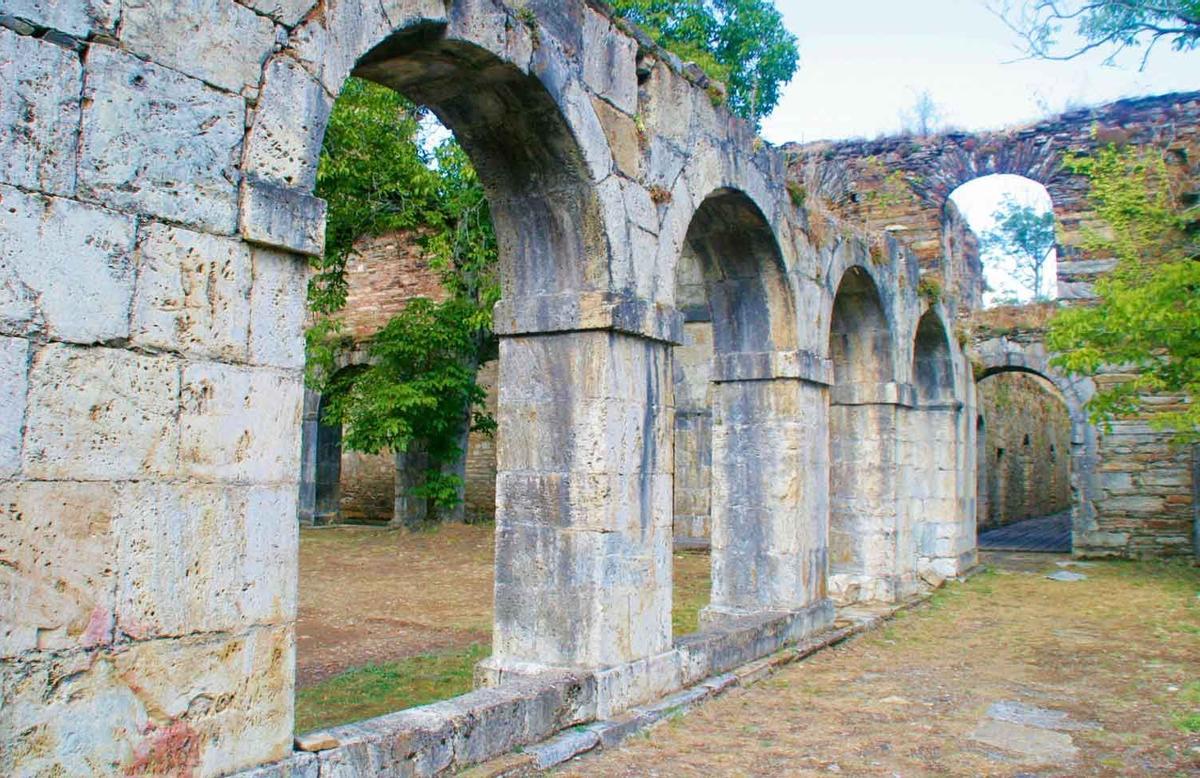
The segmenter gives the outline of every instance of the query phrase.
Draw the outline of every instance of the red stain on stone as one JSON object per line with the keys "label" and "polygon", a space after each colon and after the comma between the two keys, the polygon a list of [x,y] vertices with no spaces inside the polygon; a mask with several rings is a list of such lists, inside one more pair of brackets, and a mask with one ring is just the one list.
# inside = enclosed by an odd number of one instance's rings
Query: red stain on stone
{"label": "red stain on stone", "polygon": [[81,637],[81,642],[84,647],[94,647],[100,645],[107,645],[112,642],[113,622],[113,614],[107,610],[98,606],[91,613],[84,631]]}
{"label": "red stain on stone", "polygon": [[201,741],[200,735],[185,722],[177,720],[164,727],[148,724],[144,732],[145,740],[134,748],[134,761],[124,769],[127,776],[169,776],[183,778],[194,775],[199,762]]}

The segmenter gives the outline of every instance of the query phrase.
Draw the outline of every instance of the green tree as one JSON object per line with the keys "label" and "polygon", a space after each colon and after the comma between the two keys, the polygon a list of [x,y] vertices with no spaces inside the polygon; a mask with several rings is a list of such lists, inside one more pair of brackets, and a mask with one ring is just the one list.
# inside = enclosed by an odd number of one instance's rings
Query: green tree
{"label": "green tree", "polygon": [[687,61],[694,61],[712,78],[725,84],[728,90],[728,102],[733,113],[756,122],[776,108],[782,87],[791,80],[798,66],[799,58],[796,38],[784,27],[782,16],[770,0],[613,0],[613,6],[618,13],[643,28],[661,45]]}
{"label": "green tree", "polygon": [[[485,394],[476,383],[477,366],[495,351],[490,312],[499,294],[496,272],[498,250],[484,191],[464,151],[452,139],[427,152],[420,143],[423,111],[390,89],[350,78],[334,107],[324,141],[316,192],[328,202],[326,249],[309,288],[310,307],[316,316],[307,334],[309,381],[328,398],[327,420],[344,425],[343,445],[362,452],[405,451],[415,442],[427,448],[430,466],[421,493],[443,509],[455,506],[461,499],[462,476],[455,466],[462,461],[467,429],[493,430],[495,421],[479,410]],[[450,297],[443,303],[414,298],[366,343],[370,363],[358,370],[334,372],[337,355],[348,343],[337,314],[346,304],[346,265],[361,238],[402,230],[414,235]]]}
{"label": "green tree", "polygon": [[994,213],[995,226],[981,236],[980,247],[982,252],[997,254],[1010,258],[1015,267],[1015,278],[1020,285],[1029,291],[1032,297],[1040,300],[1048,297],[1045,279],[1045,267],[1055,248],[1055,226],[1053,213],[1049,210],[1041,211],[1031,205],[1019,203],[1010,196],[1006,196],[1001,205]]}
{"label": "green tree", "polygon": [[1084,247],[1096,254],[1116,258],[1116,268],[1096,282],[1096,304],[1065,308],[1051,321],[1046,343],[1058,353],[1054,363],[1072,373],[1093,376],[1116,371],[1129,379],[1103,383],[1088,406],[1095,422],[1108,423],[1116,417],[1147,416],[1157,428],[1174,430],[1180,442],[1200,442],[1200,405],[1194,402],[1163,406],[1162,396],[1200,398],[1200,251],[1195,234],[1200,217],[1196,206],[1186,207],[1171,169],[1157,152],[1132,148],[1120,149],[1110,146],[1091,156],[1070,156],[1065,162],[1067,169],[1090,178],[1091,202],[1103,227],[1086,233]]}
{"label": "green tree", "polygon": [[[1111,49],[1108,60],[1129,48],[1146,47],[1142,61],[1143,65],[1157,44],[1166,39],[1175,50],[1191,50],[1200,44],[1200,0],[1026,0],[1015,4],[1009,0],[992,7],[1021,38],[1029,57],[1060,60],[1070,59],[1095,49]],[[1073,26],[1082,43],[1065,46],[1061,43],[1063,28]]]}

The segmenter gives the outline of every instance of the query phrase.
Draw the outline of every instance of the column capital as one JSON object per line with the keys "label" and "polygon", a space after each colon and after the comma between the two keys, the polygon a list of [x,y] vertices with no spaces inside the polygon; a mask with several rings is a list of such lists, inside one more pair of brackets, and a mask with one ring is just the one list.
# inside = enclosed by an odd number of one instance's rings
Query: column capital
{"label": "column capital", "polygon": [[915,386],[908,383],[888,382],[884,383],[854,383],[832,386],[830,396],[831,405],[853,406],[870,405],[887,405],[913,407],[917,405],[917,394]]}
{"label": "column capital", "polygon": [[495,305],[493,330],[502,337],[597,330],[611,330],[675,345],[683,343],[683,315],[673,307],[635,296],[601,291],[585,291],[502,299]]}
{"label": "column capital", "polygon": [[833,383],[833,371],[831,361],[811,351],[797,350],[791,351],[757,352],[739,352],[718,354],[714,357],[712,380],[719,383],[792,379],[820,385],[829,385]]}

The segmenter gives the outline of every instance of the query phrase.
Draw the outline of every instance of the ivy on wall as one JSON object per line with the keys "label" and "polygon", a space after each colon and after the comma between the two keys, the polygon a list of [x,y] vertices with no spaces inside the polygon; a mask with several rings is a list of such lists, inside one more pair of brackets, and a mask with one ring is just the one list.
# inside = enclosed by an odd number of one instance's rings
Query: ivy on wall
{"label": "ivy on wall", "polygon": [[1090,200],[1101,226],[1085,232],[1083,247],[1094,256],[1115,258],[1116,269],[1097,280],[1095,304],[1064,309],[1050,321],[1047,346],[1060,353],[1054,363],[1070,372],[1095,377],[1118,370],[1123,379],[1104,381],[1088,406],[1094,421],[1110,426],[1114,418],[1145,416],[1156,428],[1173,430],[1179,442],[1200,442],[1200,402],[1162,403],[1161,395],[1200,398],[1200,213],[1195,202],[1188,203],[1185,181],[1195,181],[1154,150],[1109,145],[1090,156],[1069,156],[1064,163],[1066,170],[1085,176],[1090,180]]}

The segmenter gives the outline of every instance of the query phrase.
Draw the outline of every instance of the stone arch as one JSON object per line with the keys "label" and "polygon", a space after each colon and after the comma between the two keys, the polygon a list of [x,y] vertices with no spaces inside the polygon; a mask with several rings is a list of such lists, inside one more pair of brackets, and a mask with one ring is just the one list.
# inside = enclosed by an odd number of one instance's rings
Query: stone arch
{"label": "stone arch", "polygon": [[[533,55],[533,31],[500,4],[407,0],[388,11],[364,9],[359,16],[342,9],[309,19],[292,33],[290,46],[272,57],[266,66],[262,92],[243,155],[242,233],[250,241],[319,255],[323,204],[311,197],[325,128],[335,97],[350,74],[387,86],[430,109],[468,151],[487,193],[500,246],[503,293],[506,300],[535,298],[588,289],[607,289],[609,280],[609,238],[594,184],[611,172],[611,155],[595,114],[563,54],[556,50]],[[287,214],[264,222],[263,211],[269,207]]]}
{"label": "stone arch", "polygon": [[966,517],[968,500],[974,489],[969,461],[974,452],[963,440],[969,440],[970,430],[964,412],[966,394],[959,382],[954,350],[945,323],[945,312],[938,306],[929,306],[918,320],[910,340],[912,359],[913,403],[900,414],[901,440],[897,545],[900,571],[915,569],[924,576],[931,572],[941,578],[957,575],[970,566],[976,539]]}
{"label": "stone arch", "polygon": [[877,281],[863,265],[851,265],[842,276],[834,294],[829,319],[828,355],[832,363],[834,385],[841,387],[853,385],[878,385],[893,382],[895,375],[895,345],[892,325]]}
{"label": "stone arch", "polygon": [[[800,436],[804,433],[795,417],[801,391],[797,373],[797,312],[782,252],[769,222],[757,203],[743,191],[723,186],[706,195],[693,215],[677,267],[680,273],[695,266],[704,288],[703,303],[712,328],[711,514],[712,600],[704,615],[706,623],[755,612],[800,611],[815,605],[822,595],[823,550],[819,535],[808,530],[795,483],[806,464],[800,458]],[[684,311],[689,313],[700,299],[693,290]]]}
{"label": "stone arch", "polygon": [[1021,372],[1039,377],[1050,383],[1066,406],[1071,423],[1070,471],[1072,534],[1073,548],[1085,545],[1090,535],[1096,532],[1096,501],[1101,494],[1097,470],[1099,439],[1099,431],[1090,421],[1085,405],[1096,390],[1091,378],[1068,378],[1052,367],[1049,355],[1040,341],[1023,343],[1003,338],[997,338],[973,345],[972,353],[976,383],[996,374],[1006,372]]}
{"label": "stone arch", "polygon": [[860,600],[893,600],[915,584],[915,569],[901,564],[901,542],[911,546],[911,538],[904,536],[898,512],[895,472],[898,454],[899,405],[912,405],[911,385],[896,383],[895,355],[897,351],[893,330],[877,283],[864,268],[855,264],[842,275],[832,305],[829,326],[828,354],[832,365],[829,418],[830,484],[829,529],[829,588],[832,598],[845,602]]}
{"label": "stone arch", "polygon": [[931,307],[920,317],[913,342],[912,378],[918,403],[952,402],[956,395],[956,386],[954,365],[948,334],[942,316]]}

